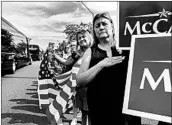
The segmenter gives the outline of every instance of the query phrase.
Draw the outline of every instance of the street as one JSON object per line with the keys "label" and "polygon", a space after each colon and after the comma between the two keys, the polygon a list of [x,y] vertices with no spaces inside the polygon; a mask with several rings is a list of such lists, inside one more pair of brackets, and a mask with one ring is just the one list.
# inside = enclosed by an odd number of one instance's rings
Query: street
{"label": "street", "polygon": [[[19,69],[14,73],[16,74],[8,74],[4,75],[1,79],[1,88],[2,86],[1,93],[1,102],[2,106],[1,111],[1,121],[2,125],[10,125],[14,124],[19,125],[49,125],[45,114],[39,109],[38,105],[37,86],[37,76],[40,62],[36,61],[31,65],[26,66]],[[70,120],[72,117],[72,115],[66,114],[65,116],[67,119],[64,118],[64,125],[69,125]]]}
{"label": "street", "polygon": [[[1,102],[2,106],[1,111],[1,121],[2,125],[14,125],[12,124],[21,125],[49,125],[45,114],[40,110],[38,106],[37,85],[37,76],[39,68],[40,61],[36,61],[31,65],[26,66],[19,69],[14,73],[16,74],[8,74],[4,75],[1,79],[1,88],[2,86],[1,93]],[[72,115],[70,114],[65,114],[63,119],[64,125],[69,125],[70,121],[71,123]],[[147,124],[156,125],[157,121],[145,119],[142,118],[142,122],[143,124]],[[79,118],[78,125],[80,125],[81,122]]]}

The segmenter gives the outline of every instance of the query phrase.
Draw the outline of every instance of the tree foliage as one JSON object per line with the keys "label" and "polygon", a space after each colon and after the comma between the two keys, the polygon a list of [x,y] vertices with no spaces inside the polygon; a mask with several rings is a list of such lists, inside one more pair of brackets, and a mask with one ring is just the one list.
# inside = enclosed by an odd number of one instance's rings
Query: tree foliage
{"label": "tree foliage", "polygon": [[76,33],[80,30],[85,29],[83,30],[89,29],[91,32],[93,28],[92,29],[92,24],[90,23],[82,23],[82,21],[79,25],[77,24],[72,24],[66,25],[66,27],[64,31],[63,31],[67,36],[67,38],[69,41],[76,40]]}
{"label": "tree foliage", "polygon": [[8,32],[7,30],[3,29],[1,29],[1,51],[10,51],[11,52],[15,51],[15,48],[13,42],[13,35]]}
{"label": "tree foliage", "polygon": [[20,53],[24,53],[27,47],[27,43],[26,43],[23,41],[22,41],[16,45],[14,42],[13,36],[14,35],[10,34],[10,32],[4,29],[1,29],[1,47],[2,51],[15,52]]}
{"label": "tree foliage", "polygon": [[8,47],[12,44],[10,43],[13,42],[12,34],[10,34],[7,30],[3,29],[1,29],[1,46]]}
{"label": "tree foliage", "polygon": [[27,47],[27,43],[26,43],[22,41],[21,42],[17,44],[17,52],[22,53],[24,53]]}

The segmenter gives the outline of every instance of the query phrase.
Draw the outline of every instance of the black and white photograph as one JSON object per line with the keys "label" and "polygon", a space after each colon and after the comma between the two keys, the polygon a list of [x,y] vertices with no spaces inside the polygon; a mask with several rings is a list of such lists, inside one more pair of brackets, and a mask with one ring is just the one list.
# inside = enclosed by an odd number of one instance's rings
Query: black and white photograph
{"label": "black and white photograph", "polygon": [[1,1],[1,68],[1,125],[172,125],[172,68],[172,49],[172,1],[62,1]]}

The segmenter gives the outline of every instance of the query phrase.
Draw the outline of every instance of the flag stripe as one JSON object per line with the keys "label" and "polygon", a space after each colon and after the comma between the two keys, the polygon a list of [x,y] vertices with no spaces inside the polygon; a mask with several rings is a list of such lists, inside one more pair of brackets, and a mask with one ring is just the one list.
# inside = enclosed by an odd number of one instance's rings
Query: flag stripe
{"label": "flag stripe", "polygon": [[49,88],[49,93],[54,95],[58,95],[60,91],[59,89],[55,88],[56,89],[53,88]]}
{"label": "flag stripe", "polygon": [[62,75],[54,76],[59,78],[56,80],[62,80],[71,75],[71,70],[67,72]]}
{"label": "flag stripe", "polygon": [[56,119],[56,123],[59,119],[61,114],[65,112],[66,111],[66,107],[68,102],[71,98],[74,93],[76,86],[76,75],[79,70],[80,65],[81,61],[81,60],[77,62],[74,66],[71,71],[68,72],[68,76],[67,74],[62,74],[59,76],[55,76],[56,82],[57,82],[59,86],[63,85],[62,89],[59,92],[56,97],[53,101],[49,106],[46,111],[47,118],[50,120]]}
{"label": "flag stripe", "polygon": [[57,95],[50,93],[48,94],[48,98],[50,98],[55,99]]}
{"label": "flag stripe", "polygon": [[[64,88],[64,90],[62,92],[66,93],[67,96],[65,96],[65,99],[68,99],[69,97],[72,93],[71,94],[71,89],[69,85],[65,85]],[[70,82],[69,84],[71,84]]]}
{"label": "flag stripe", "polygon": [[[53,101],[53,105],[55,109],[59,109],[58,110],[61,114],[63,109],[64,112],[64,107],[63,106],[67,104],[65,100],[60,96],[57,96],[56,99],[58,101]],[[57,112],[58,111],[56,111],[56,112]]]}
{"label": "flag stripe", "polygon": [[[41,101],[41,105],[47,104],[48,105],[49,104],[49,100],[45,99],[47,100],[42,99]],[[47,103],[47,101],[48,101],[48,102]]]}
{"label": "flag stripe", "polygon": [[40,99],[44,99],[44,100],[49,98],[48,95],[49,94],[41,94],[40,97]]}
{"label": "flag stripe", "polygon": [[51,85],[53,84],[43,84],[41,85],[40,86],[40,90],[44,90],[50,87],[53,87]]}
{"label": "flag stripe", "polygon": [[69,96],[65,91],[61,91],[60,93],[60,97],[64,99],[65,100],[66,100],[70,97]]}
{"label": "flag stripe", "polygon": [[[49,106],[49,110],[46,110],[46,113],[48,120],[52,120],[56,111],[55,107],[54,109],[52,102]],[[60,117],[60,116],[59,115],[59,117]]]}
{"label": "flag stripe", "polygon": [[48,89],[41,89],[43,90],[39,90],[39,95],[44,94],[48,94]]}

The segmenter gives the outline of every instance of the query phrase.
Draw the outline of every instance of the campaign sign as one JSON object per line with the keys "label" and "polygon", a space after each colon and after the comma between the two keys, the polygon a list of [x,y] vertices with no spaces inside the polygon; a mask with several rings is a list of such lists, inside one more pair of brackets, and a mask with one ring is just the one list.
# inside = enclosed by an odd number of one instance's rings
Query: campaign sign
{"label": "campaign sign", "polygon": [[171,101],[172,97],[172,88],[171,83],[172,69],[171,71],[172,59],[171,61],[172,56],[171,54],[172,38],[171,34],[149,34],[145,35],[136,35],[132,36],[131,47],[130,53],[128,70],[127,77],[125,92],[123,109],[123,113],[142,117],[171,123],[172,121],[171,116],[172,118],[172,108],[171,110],[172,105]]}
{"label": "campaign sign", "polygon": [[117,40],[117,48],[119,48],[125,50],[129,50],[131,45],[131,36],[134,35],[153,34],[172,33],[172,2],[170,1],[124,1],[120,1],[119,4],[119,44]]}

